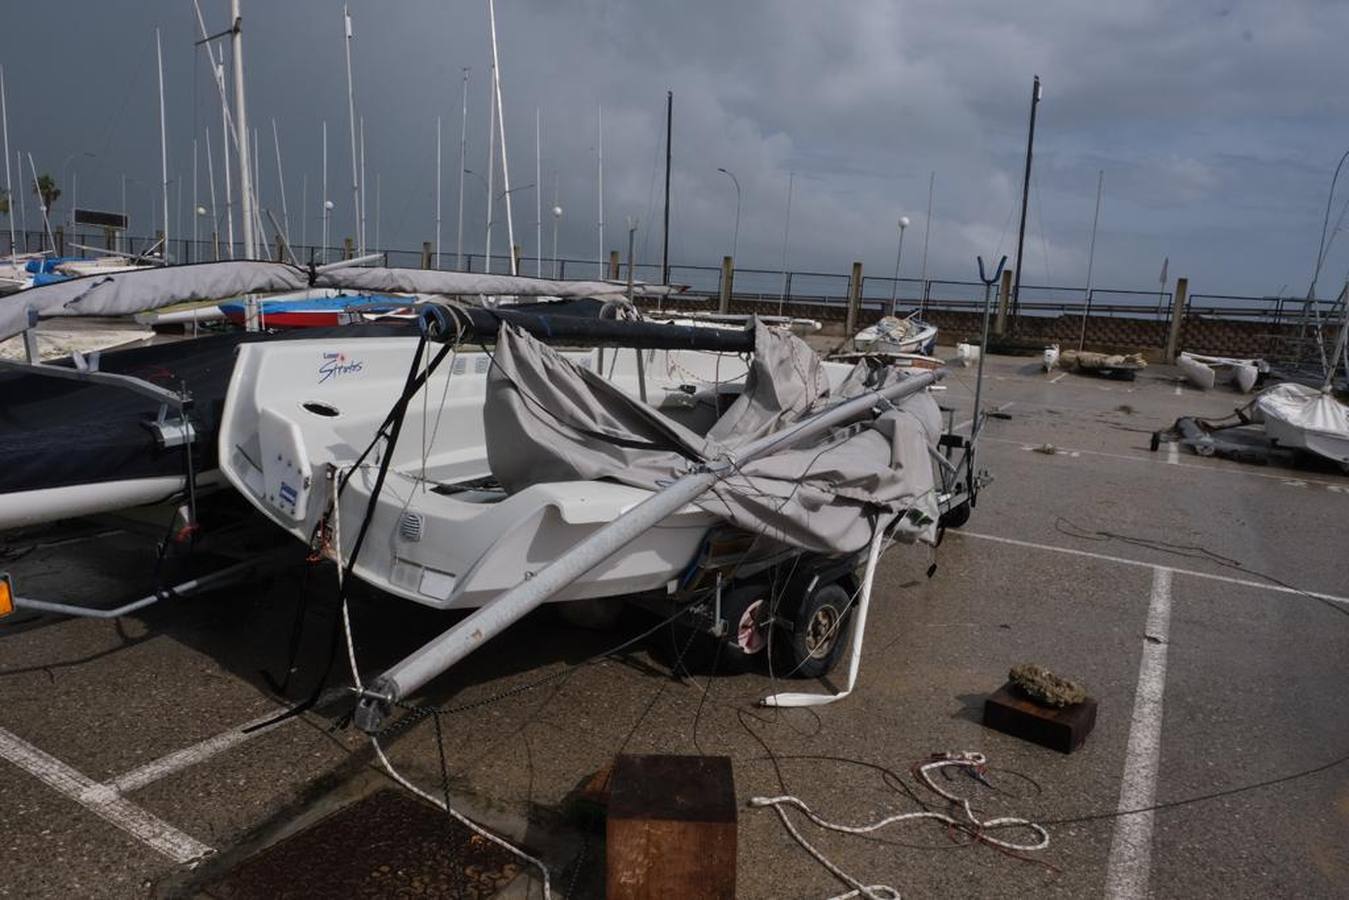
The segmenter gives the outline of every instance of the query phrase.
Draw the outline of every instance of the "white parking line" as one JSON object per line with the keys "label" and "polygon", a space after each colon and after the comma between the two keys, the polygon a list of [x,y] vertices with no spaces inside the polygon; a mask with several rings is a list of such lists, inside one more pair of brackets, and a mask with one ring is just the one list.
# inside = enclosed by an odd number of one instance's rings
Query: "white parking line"
{"label": "white parking line", "polygon": [[[958,531],[947,533],[947,540],[953,534],[960,538],[969,538],[1058,553],[1151,569],[1157,568],[1155,563],[1064,547],[979,533],[962,529]],[[1233,577],[1179,568],[1170,568],[1171,573],[1202,579],[1255,588],[1274,593],[1299,595],[1339,604],[1349,605],[1349,597],[1298,589],[1268,582]]]}
{"label": "white parking line", "polygon": [[[973,419],[967,419],[955,425],[951,431],[958,432],[972,425]],[[1014,404],[1015,401],[1009,401],[1001,404],[993,409],[993,412],[1003,412]]]}
{"label": "white parking line", "polygon": [[1111,900],[1142,900],[1148,896],[1154,815],[1148,808],[1155,802],[1161,747],[1163,708],[1171,602],[1171,569],[1154,566],[1151,595],[1118,807],[1121,813],[1140,810],[1117,818],[1108,861],[1105,894]]}
{"label": "white parking line", "polygon": [[[286,712],[287,707],[279,707],[254,719],[193,745],[168,754],[111,779],[106,785],[118,792],[124,794],[137,790],[181,770],[197,764],[224,751],[268,732],[288,721],[292,721],[293,717],[274,722],[266,727],[257,727],[276,718]],[[332,689],[321,695],[317,705],[322,705],[341,694],[347,693],[346,689]]]}
{"label": "white parking line", "polygon": [[1065,378],[1068,372],[1063,372],[1050,380],[1050,384],[1056,384],[1064,378]]}
{"label": "white parking line", "polygon": [[1167,463],[1173,465],[1179,465],[1179,447],[1177,442],[1170,440],[1167,444]]}
{"label": "white parking line", "polygon": [[[1335,482],[1313,478],[1294,478],[1286,474],[1275,474],[1252,471],[1248,468],[1241,468],[1185,462],[1177,460],[1175,464],[1182,467],[1205,471],[1212,474],[1259,478],[1275,480],[1285,485],[1305,488],[1309,484],[1315,484],[1337,493],[1349,493],[1349,482]],[[1152,463],[1156,458],[1150,453],[1140,453],[1136,455],[1113,453],[1103,451],[1058,447],[1060,453],[1073,453],[1143,463]],[[983,435],[979,440],[1021,446],[1027,446],[1025,441]],[[1169,442],[1170,446],[1179,447],[1175,442]]]}
{"label": "white parking line", "polygon": [[1177,396],[1181,396],[1183,393],[1183,389],[1181,383],[1177,382],[1174,389],[1174,394]]}
{"label": "white parking line", "polygon": [[212,848],[189,836],[124,798],[111,786],[100,784],[6,730],[0,727],[0,756],[33,775],[64,796],[78,803],[177,863],[186,864],[214,852]]}

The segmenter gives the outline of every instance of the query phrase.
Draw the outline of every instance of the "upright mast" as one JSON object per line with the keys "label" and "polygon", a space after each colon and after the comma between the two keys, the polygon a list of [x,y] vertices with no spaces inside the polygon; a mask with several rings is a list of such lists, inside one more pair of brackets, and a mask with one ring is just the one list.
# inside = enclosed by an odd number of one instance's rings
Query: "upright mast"
{"label": "upright mast", "polygon": [[494,100],[493,86],[495,79],[495,66],[489,74],[489,142],[488,169],[486,183],[486,240],[484,272],[491,273],[492,255],[493,203],[494,198],[496,123],[496,106]]}
{"label": "upright mast", "polygon": [[233,22],[231,42],[232,46],[235,89],[235,126],[238,142],[240,178],[241,212],[243,222],[244,258],[255,259],[257,254],[254,227],[255,216],[254,201],[246,112],[241,25],[240,0],[230,0]]}
{"label": "upright mast", "polygon": [[669,240],[670,194],[672,151],[671,145],[672,131],[672,91],[667,91],[667,120],[665,174],[664,193],[664,213],[662,263],[662,284],[668,284],[670,271],[669,262]]}
{"label": "upright mast", "polygon": [[602,280],[607,275],[604,258],[604,202],[603,179],[603,138],[602,105],[598,109],[598,140],[597,145],[598,167],[598,250],[597,254],[599,269],[599,276]]}
{"label": "upright mast", "polygon": [[1085,334],[1087,319],[1091,308],[1093,280],[1094,256],[1099,217],[1103,188],[1103,170],[1098,170],[1098,182],[1092,228],[1089,245],[1089,254],[1086,281],[1086,288],[1085,305],[1078,349],[1082,350],[1085,340]]}
{"label": "upright mast", "polygon": [[9,229],[10,247],[12,260],[16,259],[15,240],[14,213],[13,206],[14,198],[9,157],[9,143],[7,117],[7,110],[4,80],[3,67],[0,65],[0,121],[3,125],[3,138],[5,161],[6,193],[10,205],[7,217]]}
{"label": "upright mast", "polygon": [[351,46],[353,38],[352,23],[348,7],[344,5],[345,51],[348,95],[349,126],[351,150],[351,171],[353,198],[353,222],[356,229],[359,250],[358,255],[365,255],[365,249],[361,232],[361,189],[358,171],[356,120],[354,109],[354,94],[351,59]]}
{"label": "upright mast", "polygon": [[508,253],[510,260],[510,271],[513,276],[518,274],[514,240],[511,193],[504,125],[504,112],[502,101],[494,0],[488,0],[491,37],[493,72],[493,84],[500,138],[501,167],[508,234]]}
{"label": "upright mast", "polygon": [[163,245],[161,249],[161,256],[165,262],[169,263],[169,229],[168,225],[169,213],[165,111],[162,57],[162,46],[160,32],[157,27],[155,31],[156,41],[159,100],[159,113],[161,148],[161,181],[163,228]]}
{"label": "upright mast", "polygon": [[[221,105],[223,156],[224,193],[227,225],[227,252],[230,259],[234,257],[234,234],[232,200],[232,187],[230,171],[230,149],[231,133],[229,117],[229,104],[224,72],[224,54],[223,49],[218,62],[212,44],[213,38],[208,37],[199,3],[194,0],[194,6],[201,36],[199,43],[205,45],[213,76],[217,86]],[[218,226],[215,217],[215,202],[213,198],[212,223],[213,233]],[[207,132],[208,144],[208,164],[209,160],[209,132]],[[214,193],[214,181],[212,176],[212,190]]]}
{"label": "upright mast", "polygon": [[364,137],[364,118],[362,114],[359,120],[359,182],[360,186],[359,199],[359,242],[361,253],[365,254],[367,249],[366,206],[367,193],[365,144]]}
{"label": "upright mast", "polygon": [[288,207],[284,182],[284,176],[281,153],[279,143],[279,137],[275,118],[272,118],[272,124],[277,170],[278,183],[281,196],[282,216],[282,229],[286,245],[289,247],[291,242],[289,230]]}
{"label": "upright mast", "polygon": [[328,262],[330,202],[328,191],[328,136],[326,119],[322,123],[322,241],[323,247],[321,257],[324,264]]}
{"label": "upright mast", "polygon": [[467,101],[469,74],[469,68],[465,67],[462,71],[461,130],[458,182],[458,205],[456,239],[456,269],[463,271],[463,219],[464,197],[464,180],[466,160],[467,118]]}
{"label": "upright mast", "polygon": [[1023,183],[1023,190],[1012,296],[1013,329],[1019,317],[1019,290],[1022,276],[1024,240],[1033,154],[1033,145],[1037,110],[1041,95],[1041,86],[1039,76],[1035,75],[1033,83]]}
{"label": "upright mast", "polygon": [[541,146],[540,123],[540,110],[536,106],[536,178],[535,182],[536,208],[536,277],[542,278],[542,225],[541,214],[542,210],[541,201],[542,188],[541,175]]}
{"label": "upright mast", "polygon": [[440,270],[442,210],[442,117],[436,116],[436,164],[435,245],[434,268]]}
{"label": "upright mast", "polygon": [[192,261],[196,261],[199,238],[199,216],[197,211],[199,207],[198,196],[198,144],[195,136],[192,143],[193,149],[192,172],[192,221],[193,225],[192,248],[190,255]]}
{"label": "upright mast", "polygon": [[211,204],[211,236],[213,243],[213,256],[215,260],[219,260],[219,250],[217,208],[217,200],[215,188],[213,158],[211,143],[209,135],[210,129],[204,129],[208,170],[208,181]]}

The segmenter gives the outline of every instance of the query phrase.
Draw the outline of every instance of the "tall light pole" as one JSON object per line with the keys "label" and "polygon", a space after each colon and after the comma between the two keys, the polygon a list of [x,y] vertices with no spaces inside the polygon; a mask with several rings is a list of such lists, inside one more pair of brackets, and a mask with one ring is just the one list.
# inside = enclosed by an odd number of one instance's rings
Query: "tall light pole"
{"label": "tall light pole", "polygon": [[552,209],[553,221],[553,238],[552,257],[553,263],[552,270],[554,279],[558,278],[558,226],[563,213],[562,207],[558,205],[554,205]]}
{"label": "tall light pole", "polygon": [[731,258],[735,259],[738,246],[738,231],[740,222],[741,200],[741,188],[735,175],[727,169],[723,167],[718,167],[717,171],[726,175],[732,180],[736,190],[736,207],[735,224],[733,234],[733,244]]}
{"label": "tall light pole", "polygon": [[898,221],[899,236],[896,260],[892,282],[892,294],[889,314],[893,317],[896,313],[897,299],[897,291],[903,244],[905,231],[911,220],[906,216],[901,216]]}

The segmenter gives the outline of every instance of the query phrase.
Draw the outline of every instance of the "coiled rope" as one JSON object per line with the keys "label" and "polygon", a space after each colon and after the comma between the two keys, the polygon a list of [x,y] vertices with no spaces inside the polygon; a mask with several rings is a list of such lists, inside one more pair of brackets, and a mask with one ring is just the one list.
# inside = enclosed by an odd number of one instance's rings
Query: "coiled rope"
{"label": "coiled rope", "polygon": [[[1044,850],[1050,845],[1049,833],[1043,826],[1023,818],[1007,816],[981,820],[976,816],[968,799],[951,793],[932,781],[931,773],[943,769],[956,768],[977,779],[982,779],[987,761],[982,752],[936,753],[930,761],[914,766],[913,773],[921,784],[961,810],[963,819],[944,813],[927,810],[893,815],[870,824],[846,825],[827,821],[815,813],[796,796],[754,797],[749,802],[753,808],[771,807],[778,815],[792,838],[834,875],[853,889],[829,900],[849,900],[858,896],[871,900],[900,900],[900,892],[890,885],[878,884],[866,885],[842,869],[802,835],[786,812],[786,807],[796,807],[818,827],[846,834],[867,834],[896,823],[923,819],[936,821],[969,834],[980,842],[1011,852],[1030,852]],[[987,832],[1004,828],[1024,828],[1038,836],[1034,843],[1018,843],[993,837]]]}

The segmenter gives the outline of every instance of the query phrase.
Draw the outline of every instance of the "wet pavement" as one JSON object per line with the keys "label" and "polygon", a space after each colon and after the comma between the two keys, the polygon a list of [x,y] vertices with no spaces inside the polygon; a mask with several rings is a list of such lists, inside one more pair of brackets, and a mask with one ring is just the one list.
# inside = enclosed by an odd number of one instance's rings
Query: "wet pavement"
{"label": "wet pavement", "polygon": [[[849,889],[791,839],[775,812],[748,806],[751,796],[794,794],[827,820],[855,825],[936,804],[909,769],[936,751],[983,751],[989,758],[989,788],[960,778],[947,787],[973,796],[982,816],[1013,815],[1043,823],[1052,837],[1047,851],[1013,855],[958,839],[935,822],[903,822],[863,837],[822,830],[789,813],[813,845],[865,885],[889,884],[909,896],[1343,896],[1349,893],[1349,763],[1310,772],[1349,753],[1344,685],[1349,674],[1349,567],[1343,561],[1349,478],[1334,472],[1261,467],[1149,449],[1149,434],[1183,414],[1223,415],[1242,402],[1237,394],[1181,388],[1166,367],[1150,367],[1131,383],[1040,371],[1035,359],[991,358],[983,396],[1009,417],[989,420],[979,458],[995,475],[967,526],[936,548],[896,547],[880,565],[857,691],[843,702],[813,709],[771,710],[755,704],[783,684],[767,669],[729,675],[707,660],[673,671],[680,649],[663,628],[613,657],[604,652],[657,623],[634,609],[611,631],[580,630],[544,608],[412,699],[459,710],[423,720],[382,743],[404,777],[539,855],[559,896],[603,895],[603,845],[577,789],[618,752],[724,754],[732,758],[739,811],[738,896],[827,898]],[[294,563],[269,580],[164,603],[111,622],[16,615],[0,627],[0,789],[0,897],[224,896],[221,879],[268,848],[295,846],[324,818],[391,787],[365,737],[344,723],[350,703],[339,690],[305,713],[273,722],[284,707],[349,682],[344,649],[333,650],[337,617],[331,571],[306,569],[298,545]],[[56,547],[35,545],[75,534],[67,528],[6,537],[0,562],[25,596],[109,606],[154,587],[155,543],[147,529],[125,529]],[[1100,703],[1096,728],[1082,749],[1068,757],[981,727],[982,700],[1018,662],[1036,661],[1083,683]],[[361,591],[352,606],[356,653],[366,675],[401,657],[457,618]],[[957,368],[937,398],[968,421],[975,370]],[[371,837],[341,844],[377,872],[387,830],[370,816]],[[541,896],[539,875],[525,863],[504,896]],[[827,683],[793,681],[790,690],[834,690],[844,674]]]}

